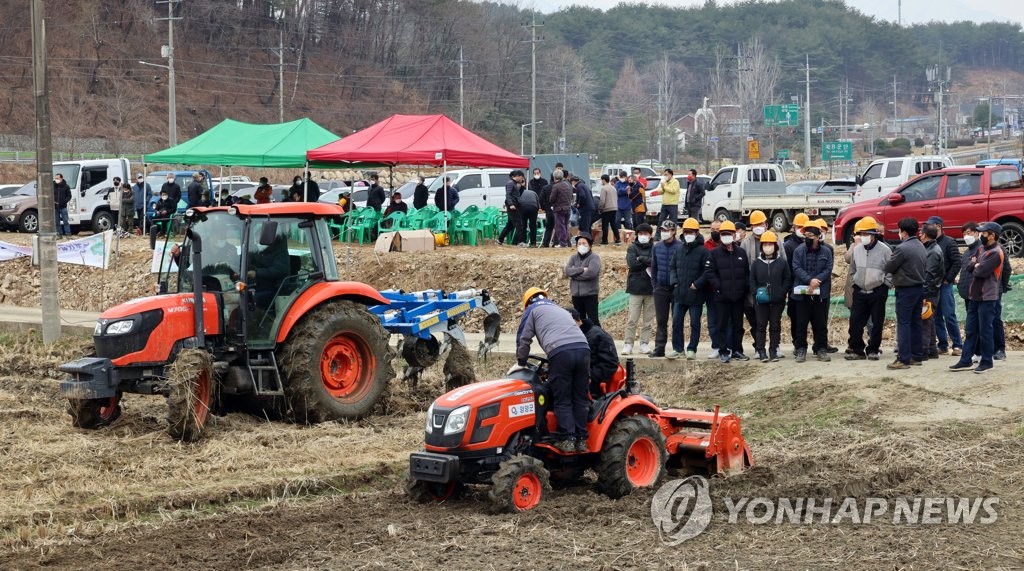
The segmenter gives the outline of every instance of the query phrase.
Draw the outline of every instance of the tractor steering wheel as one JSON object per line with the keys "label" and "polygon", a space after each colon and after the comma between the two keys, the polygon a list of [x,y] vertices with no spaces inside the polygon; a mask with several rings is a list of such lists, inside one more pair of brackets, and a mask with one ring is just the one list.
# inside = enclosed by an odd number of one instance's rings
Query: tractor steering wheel
{"label": "tractor steering wheel", "polygon": [[531,362],[535,362],[537,363],[532,367],[536,370],[545,369],[549,361],[546,357],[534,354],[530,354],[527,358],[528,363]]}

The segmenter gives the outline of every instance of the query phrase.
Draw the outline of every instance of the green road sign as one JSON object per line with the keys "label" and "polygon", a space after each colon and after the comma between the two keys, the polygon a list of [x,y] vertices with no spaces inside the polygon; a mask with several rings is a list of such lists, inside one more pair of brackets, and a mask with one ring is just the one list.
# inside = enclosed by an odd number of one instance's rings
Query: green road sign
{"label": "green road sign", "polygon": [[786,159],[790,158],[790,153],[789,149],[780,149],[777,154],[779,159]]}
{"label": "green road sign", "polygon": [[795,104],[786,104],[782,105],[764,105],[764,118],[765,126],[770,127],[795,127],[799,125],[799,105]]}
{"label": "green road sign", "polygon": [[821,161],[840,160],[852,160],[853,156],[853,146],[852,142],[846,141],[838,141],[834,142],[825,142],[822,147]]}

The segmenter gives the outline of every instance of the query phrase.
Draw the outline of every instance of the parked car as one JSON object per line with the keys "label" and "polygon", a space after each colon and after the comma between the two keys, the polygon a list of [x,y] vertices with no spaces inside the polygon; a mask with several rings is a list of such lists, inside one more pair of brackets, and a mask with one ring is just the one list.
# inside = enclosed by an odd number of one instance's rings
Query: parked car
{"label": "parked car", "polygon": [[12,195],[19,189],[25,185],[22,184],[0,184],[0,198],[8,197]]}
{"label": "parked car", "polygon": [[[167,174],[173,172],[175,178],[175,182],[180,186],[182,193],[182,198],[179,202],[177,212],[182,214],[187,208],[187,188],[193,179],[194,170],[187,170],[183,171],[156,171],[148,174],[145,179],[151,188],[153,195],[147,200],[146,215],[147,219],[152,219],[155,206],[159,199],[160,190],[166,181]],[[210,196],[215,196],[211,191],[210,182],[212,178],[210,172],[205,170],[198,170],[204,177],[204,184],[207,192],[210,192]]]}
{"label": "parked car", "polygon": [[[452,183],[458,188],[460,198],[455,210],[463,211],[471,205],[475,205],[482,209],[491,206],[499,208],[504,208],[505,185],[509,179],[509,174],[512,169],[466,169],[447,171],[446,175],[452,179]],[[443,176],[439,176],[428,185],[432,201],[437,190],[443,186]]]}
{"label": "parked car", "polygon": [[38,214],[38,202],[36,190],[36,182],[32,181],[16,189],[14,193],[9,196],[0,198],[0,224],[6,230],[13,230],[25,232],[38,232],[39,219]]}
{"label": "parked car", "polygon": [[606,174],[610,176],[613,180],[617,177],[620,171],[624,171],[628,174],[632,174],[632,169],[639,168],[641,176],[648,178],[659,176],[661,171],[656,171],[650,166],[638,164],[606,164],[601,167],[599,175]]}
{"label": "parked car", "polygon": [[1001,241],[1011,256],[1024,257],[1024,186],[1020,172],[1013,166],[995,166],[990,167],[952,167],[925,173],[906,183],[884,198],[856,203],[841,209],[833,227],[833,238],[849,245],[852,241],[852,228],[858,220],[869,215],[884,226],[884,238],[890,241],[898,239],[898,220],[907,217],[913,217],[922,223],[934,214],[943,218],[943,232],[954,238],[962,238],[961,226],[968,221],[995,221],[1003,226]]}
{"label": "parked car", "polygon": [[[347,188],[343,190],[339,188],[322,193],[318,202],[338,205],[342,192],[348,192]],[[357,188],[351,195],[350,199],[352,205],[356,208],[361,208],[366,206],[368,190],[364,188]]]}
{"label": "parked car", "polygon": [[825,180],[817,191],[817,193],[844,193],[852,195],[857,189],[856,181],[852,179],[836,179],[832,180]]}
{"label": "parked car", "polygon": [[858,202],[885,198],[898,187],[920,174],[934,170],[953,166],[953,161],[949,156],[928,155],[897,158],[889,158],[876,160],[871,163],[862,174],[857,175],[855,181],[858,187],[854,197],[854,202]]}
{"label": "parked car", "polygon": [[793,195],[815,194],[821,188],[823,181],[819,180],[815,180],[811,181],[800,181],[789,184],[786,188],[786,194]]}

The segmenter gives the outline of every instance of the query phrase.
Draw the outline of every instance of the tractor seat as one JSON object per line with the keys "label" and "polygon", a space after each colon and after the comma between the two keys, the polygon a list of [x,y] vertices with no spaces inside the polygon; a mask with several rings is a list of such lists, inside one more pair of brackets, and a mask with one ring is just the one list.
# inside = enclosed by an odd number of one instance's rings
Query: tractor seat
{"label": "tractor seat", "polygon": [[617,392],[625,387],[626,372],[621,363],[609,379],[599,382],[591,382],[591,395],[596,398],[607,394]]}

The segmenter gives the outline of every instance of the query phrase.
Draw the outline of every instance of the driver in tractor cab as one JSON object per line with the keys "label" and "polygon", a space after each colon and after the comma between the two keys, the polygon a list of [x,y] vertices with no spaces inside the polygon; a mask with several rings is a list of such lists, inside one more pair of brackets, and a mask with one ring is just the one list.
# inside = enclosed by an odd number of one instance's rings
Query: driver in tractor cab
{"label": "driver in tractor cab", "polygon": [[[287,243],[286,227],[278,227],[278,232],[274,240],[270,245],[264,246],[259,245],[257,241],[251,241],[246,279],[247,286],[255,291],[255,302],[257,307],[265,311],[269,309],[280,286],[290,272],[290,261]],[[259,230],[254,230],[256,236],[259,236]]]}
{"label": "driver in tractor cab", "polygon": [[[241,243],[244,225],[241,219],[232,216],[222,218],[223,224],[212,225],[203,245],[202,260],[203,267],[202,272],[204,278],[225,275],[233,282],[239,279],[240,255],[237,245]],[[204,279],[204,287],[209,281]],[[223,291],[224,287],[218,287],[218,290]]]}
{"label": "driver in tractor cab", "polygon": [[509,369],[508,375],[525,368],[534,336],[548,359],[548,380],[551,390],[557,426],[552,445],[564,453],[587,452],[587,425],[589,404],[590,348],[586,337],[568,312],[549,299],[546,291],[535,286],[526,291],[523,297],[524,312],[517,334],[517,364]]}
{"label": "driver in tractor cab", "polygon": [[603,393],[600,384],[609,382],[619,367],[619,359],[613,338],[599,326],[595,325],[589,318],[582,318],[576,308],[566,308],[587,339],[591,354],[590,367],[590,390],[593,397],[600,397]]}

